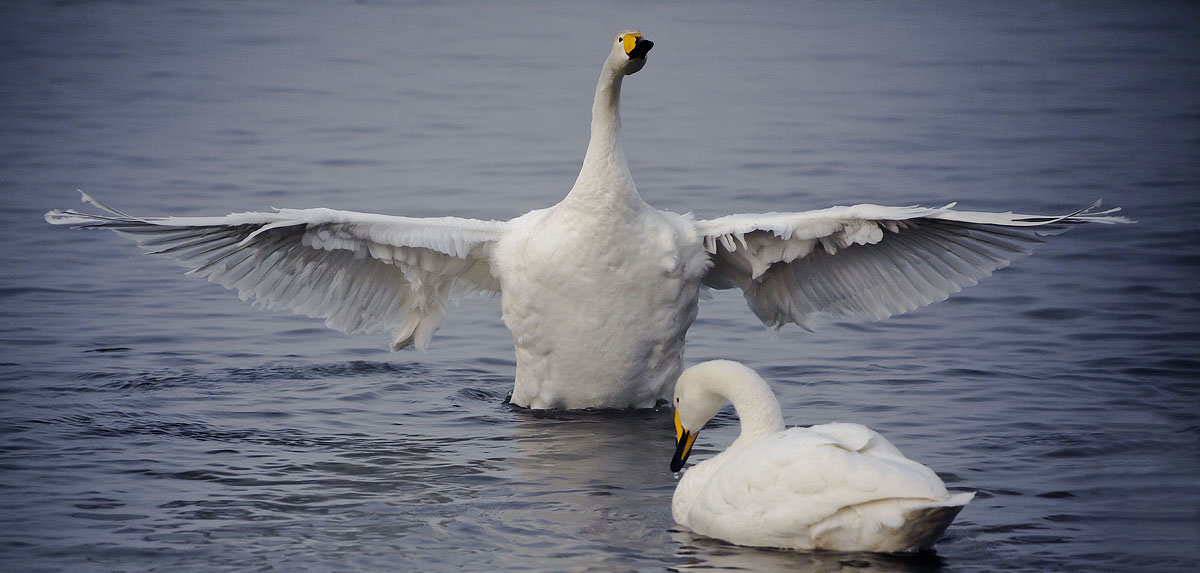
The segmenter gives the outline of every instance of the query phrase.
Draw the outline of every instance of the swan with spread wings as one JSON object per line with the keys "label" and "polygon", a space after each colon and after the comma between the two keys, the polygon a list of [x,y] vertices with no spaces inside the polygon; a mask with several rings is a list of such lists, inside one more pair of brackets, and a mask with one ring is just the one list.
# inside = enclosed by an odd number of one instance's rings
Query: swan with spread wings
{"label": "swan with spread wings", "polygon": [[266,309],[284,309],[325,320],[330,328],[351,333],[391,332],[393,349],[427,346],[444,319],[450,299],[472,293],[500,293],[503,321],[512,333],[518,367],[511,403],[534,408],[648,408],[669,397],[681,369],[685,333],[695,319],[702,287],[742,290],[753,313],[773,328],[792,322],[808,329],[823,319],[880,319],[939,301],[1029,253],[1042,237],[1081,222],[1113,223],[1127,220],[1090,209],[1057,217],[959,211],[953,209],[859,205],[796,213],[739,214],[706,221],[655,209],[642,199],[633,181],[620,142],[618,105],[623,78],[642,69],[653,43],[634,29],[616,35],[595,92],[589,145],[575,185],[560,203],[504,222],[454,218],[413,218],[324,209],[292,209],[211,217],[139,217],[111,208],[84,194],[83,199],[103,212],[50,211],[45,219],[52,224],[109,229],[133,238],[152,254],[166,256]]}

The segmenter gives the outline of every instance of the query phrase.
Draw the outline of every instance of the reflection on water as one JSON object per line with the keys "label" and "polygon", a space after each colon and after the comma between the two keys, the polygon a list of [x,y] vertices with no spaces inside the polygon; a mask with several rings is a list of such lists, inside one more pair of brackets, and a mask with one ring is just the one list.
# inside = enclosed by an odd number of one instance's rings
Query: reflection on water
{"label": "reflection on water", "polygon": [[[5,200],[0,241],[0,569],[552,570],[1192,570],[1197,560],[1200,439],[1200,302],[1195,291],[1200,263],[1199,15],[1195,4],[913,4],[769,3],[661,5],[518,3],[468,5],[381,1],[328,4],[25,2],[6,6],[0,22],[0,192]],[[736,547],[683,532],[670,519],[672,430],[669,412],[544,414],[510,408],[513,351],[495,300],[471,298],[452,310],[430,353],[389,353],[384,338],[339,335],[306,318],[251,311],[221,287],[193,280],[109,233],[69,232],[42,222],[45,210],[72,206],[77,188],[136,213],[198,215],[282,207],[323,206],[415,216],[506,218],[559,201],[575,177],[586,143],[590,101],[609,34],[636,25],[657,43],[646,69],[624,84],[622,120],[632,171],[649,203],[707,217],[855,203],[959,205],[967,209],[1069,212],[1101,197],[1141,222],[1120,228],[1080,228],[1052,240],[1032,257],[943,303],[877,324],[765,333],[736,293],[714,293],[688,336],[688,362],[724,357],[748,363],[772,382],[790,424],[850,421],[871,425],[958,490],[978,491],[931,556],[803,554]],[[738,424],[725,412],[700,437],[694,456],[701,460],[732,442]]]}
{"label": "reflection on water", "polygon": [[933,552],[905,555],[833,552],[822,551],[803,553],[779,550],[747,548],[732,546],[676,528],[670,531],[671,539],[678,544],[677,556],[685,560],[674,567],[680,570],[738,570],[761,571],[796,571],[806,573],[821,573],[855,571],[927,572],[941,570],[946,561]]}
{"label": "reflection on water", "polygon": [[514,500],[522,504],[531,520],[527,524],[535,530],[552,531],[563,538],[560,551],[585,551],[589,547],[602,546],[619,555],[635,556],[662,552],[658,539],[662,530],[670,525],[669,501],[675,485],[671,473],[665,470],[673,451],[671,411],[649,411],[629,412],[542,413],[515,411],[516,423],[511,435],[517,454],[510,459]]}

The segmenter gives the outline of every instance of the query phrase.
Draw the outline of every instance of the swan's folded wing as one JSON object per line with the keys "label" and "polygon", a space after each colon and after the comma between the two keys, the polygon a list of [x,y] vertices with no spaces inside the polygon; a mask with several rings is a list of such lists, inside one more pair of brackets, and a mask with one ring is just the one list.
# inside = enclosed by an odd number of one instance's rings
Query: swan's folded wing
{"label": "swan's folded wing", "polygon": [[[741,544],[796,547],[798,537],[818,537],[830,524],[829,520],[845,510],[855,512],[859,522],[873,528],[881,526],[898,527],[907,509],[916,506],[943,503],[949,496],[943,483],[932,470],[912,460],[896,455],[875,456],[869,453],[871,447],[845,443],[838,434],[828,432],[829,426],[823,431],[793,428],[754,442],[722,465],[703,488],[689,514],[689,524],[695,531]],[[870,439],[879,436],[865,427]]]}
{"label": "swan's folded wing", "polygon": [[238,213],[220,217],[135,217],[105,206],[85,194],[82,198],[105,212],[100,214],[53,210],[45,215],[51,224],[108,229],[133,238],[151,254],[164,255],[198,275],[239,292],[240,297],[266,309],[288,309],[296,313],[324,319],[330,328],[350,333],[392,331],[396,350],[412,343],[424,348],[443,321],[449,298],[474,292],[497,293],[500,286],[489,265],[490,251],[506,223],[456,218],[408,218],[323,209],[284,209],[271,213]]}
{"label": "swan's folded wing", "polygon": [[865,204],[806,212],[734,215],[695,223],[714,264],[703,280],[705,285],[716,289],[741,288],[753,312],[766,324],[775,328],[791,321],[808,330],[822,320],[881,319],[942,300],[1031,252],[1044,236],[1060,233],[1077,223],[1124,223],[1132,221],[1111,214],[1119,209],[1095,212],[1096,205],[1066,216],[1054,217],[952,210],[953,204],[942,208],[892,207]]}

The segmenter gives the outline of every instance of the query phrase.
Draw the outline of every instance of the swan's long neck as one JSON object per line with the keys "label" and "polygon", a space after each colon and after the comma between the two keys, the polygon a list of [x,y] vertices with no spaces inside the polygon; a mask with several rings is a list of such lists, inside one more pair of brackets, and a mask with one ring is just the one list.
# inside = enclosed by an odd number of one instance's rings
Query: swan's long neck
{"label": "swan's long neck", "polygon": [[737,362],[718,360],[702,363],[684,372],[677,384],[697,385],[707,396],[701,395],[703,401],[711,400],[712,414],[716,413],[726,400],[733,404],[739,419],[741,430],[739,437],[725,450],[713,458],[700,462],[686,471],[672,499],[672,513],[678,523],[689,526],[688,517],[691,506],[713,474],[739,450],[756,441],[784,430],[784,422],[780,406],[768,384],[751,369]]}
{"label": "swan's long neck", "polygon": [[624,74],[605,64],[597,85],[593,104],[590,140],[580,173],[568,197],[569,200],[600,204],[619,205],[623,204],[636,205],[642,201],[631,176],[620,140],[619,100]]}
{"label": "swan's long neck", "polygon": [[[785,429],[784,421],[779,403],[769,386],[763,379],[751,371],[748,375],[739,377],[739,384],[726,384],[723,393],[734,407],[740,421],[741,431],[738,438],[730,448],[750,443],[779,432]],[[722,380],[733,381],[731,377]]]}

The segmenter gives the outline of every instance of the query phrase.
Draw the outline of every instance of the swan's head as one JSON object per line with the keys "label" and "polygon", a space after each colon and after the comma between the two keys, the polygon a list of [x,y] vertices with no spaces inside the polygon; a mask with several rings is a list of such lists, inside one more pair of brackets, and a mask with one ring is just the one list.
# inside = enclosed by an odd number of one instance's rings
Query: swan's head
{"label": "swan's head", "polygon": [[642,34],[636,30],[625,30],[616,36],[608,61],[619,72],[625,75],[630,75],[642,69],[646,62],[646,55],[653,46],[653,42],[644,38]]}
{"label": "swan's head", "polygon": [[689,368],[682,373],[676,383],[674,394],[676,440],[676,450],[671,462],[671,471],[676,472],[682,468],[688,457],[700,429],[719,412],[726,402],[726,398],[719,390],[721,385],[725,383],[730,368],[750,369],[738,363],[727,361],[710,361]]}

